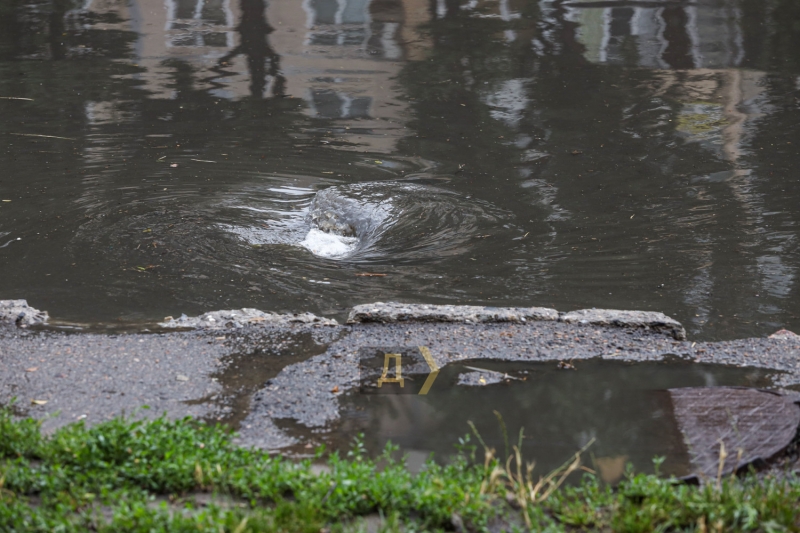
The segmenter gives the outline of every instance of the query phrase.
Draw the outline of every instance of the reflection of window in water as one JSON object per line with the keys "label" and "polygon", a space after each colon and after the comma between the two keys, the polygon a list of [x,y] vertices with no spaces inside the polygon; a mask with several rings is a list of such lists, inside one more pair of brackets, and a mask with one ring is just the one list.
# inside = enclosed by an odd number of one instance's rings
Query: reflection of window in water
{"label": "reflection of window in water", "polygon": [[372,100],[372,97],[351,97],[345,94],[328,89],[311,89],[311,106],[317,117],[330,119],[351,118],[369,118],[369,112]]}
{"label": "reflection of window in water", "polygon": [[362,45],[369,37],[369,24],[370,20],[369,9],[370,0],[306,0],[303,5],[308,17],[307,24],[310,30],[308,34],[308,43],[314,45],[330,46],[341,45]]}
{"label": "reflection of window in water", "polygon": [[631,34],[631,22],[635,11],[631,8],[617,8],[611,10],[610,14],[609,29],[609,47],[621,48],[625,37]]}
{"label": "reflection of window in water", "polygon": [[371,0],[305,0],[303,6],[307,14],[307,44],[319,46],[364,46],[369,50],[370,54],[389,59],[398,59],[403,55],[397,39],[400,23],[389,21],[374,21],[370,11]]}
{"label": "reflection of window in water", "polygon": [[230,4],[232,0],[164,0],[167,8],[167,20],[166,29],[174,32],[168,40],[168,46],[195,47],[216,47],[229,48],[233,46],[233,31],[219,31],[219,26],[231,28],[234,23],[233,18],[233,12]]}
{"label": "reflection of window in water", "polygon": [[382,56],[387,59],[400,59],[402,56],[402,51],[396,37],[399,31],[400,24],[392,22],[384,22],[382,23],[373,23],[371,35],[368,40],[368,46],[370,50],[378,50],[382,51]]}
{"label": "reflection of window in water", "polygon": [[626,39],[632,35],[632,27],[631,23],[634,15],[634,9],[625,7],[621,8],[611,8],[604,11],[604,19],[605,29],[598,60],[605,62],[611,58],[615,59],[624,57],[623,49],[626,43]]}
{"label": "reflection of window in water", "polygon": [[567,9],[566,19],[578,23],[578,38],[586,48],[586,58],[593,62],[634,65],[650,68],[716,68],[739,65],[742,58],[740,15],[737,8],[724,4],[719,5],[608,7],[578,7],[574,4]]}
{"label": "reflection of window in water", "polygon": [[318,25],[334,25],[341,24],[340,15],[340,4],[335,0],[312,0],[308,3],[309,13],[311,20],[310,24],[312,27]]}
{"label": "reflection of window in water", "polygon": [[364,24],[370,20],[368,8],[370,0],[309,0],[304,4],[304,8],[308,14],[309,18],[308,22],[310,27],[321,25]]}
{"label": "reflection of window in water", "polygon": [[362,27],[360,28],[343,28],[333,32],[314,32],[309,37],[309,43],[313,45],[327,46],[344,45],[361,45],[367,38],[367,29]]}

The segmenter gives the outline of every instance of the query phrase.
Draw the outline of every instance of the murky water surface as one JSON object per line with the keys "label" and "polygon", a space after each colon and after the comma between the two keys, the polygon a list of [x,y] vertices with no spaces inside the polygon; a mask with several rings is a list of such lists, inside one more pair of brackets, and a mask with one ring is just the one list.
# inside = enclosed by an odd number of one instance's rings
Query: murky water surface
{"label": "murky water surface", "polygon": [[221,359],[220,369],[210,377],[221,385],[221,390],[204,397],[188,400],[187,404],[204,404],[213,406],[205,421],[212,423],[222,423],[234,430],[240,430],[243,419],[250,413],[253,394],[262,389],[269,380],[277,376],[283,368],[306,360],[315,355],[324,353],[335,334],[331,334],[324,331],[295,333],[287,334],[283,332],[270,335],[260,341],[260,347],[252,347],[251,350],[234,353]]}
{"label": "murky water surface", "polygon": [[[374,394],[351,393],[343,401],[342,420],[331,435],[331,446],[346,450],[356,435],[364,433],[366,448],[372,453],[378,454],[389,441],[397,445],[413,467],[417,467],[432,454],[440,461],[455,453],[454,442],[471,433],[471,443],[478,446],[478,457],[483,458],[483,450],[467,422],[473,422],[481,439],[504,458],[507,435],[509,447],[519,443],[522,429],[521,449],[527,460],[536,460],[537,471],[543,475],[558,467],[591,442],[583,458],[584,464],[596,470],[608,482],[618,481],[629,462],[639,471],[653,471],[652,458],[658,456],[665,457],[661,472],[682,476],[691,474],[690,454],[678,424],[675,409],[666,388],[734,385],[763,388],[771,383],[765,370],[697,364],[676,359],[662,362],[630,363],[602,360],[575,361],[573,370],[560,369],[556,362],[518,363],[479,360],[445,366],[427,395],[403,394],[397,384],[386,384]],[[493,381],[493,375],[476,369],[490,370],[511,376],[497,383],[478,385],[480,380]]]}
{"label": "murky water surface", "polygon": [[0,9],[0,298],[23,297],[62,321],[128,324],[222,308],[251,307],[276,311],[308,311],[341,318],[350,305],[378,300],[501,305],[544,305],[566,310],[593,306],[661,310],[682,321],[694,338],[716,339],[768,334],[780,326],[800,329],[799,247],[800,163],[800,3],[793,0],[697,0],[686,2],[454,0],[7,0]]}

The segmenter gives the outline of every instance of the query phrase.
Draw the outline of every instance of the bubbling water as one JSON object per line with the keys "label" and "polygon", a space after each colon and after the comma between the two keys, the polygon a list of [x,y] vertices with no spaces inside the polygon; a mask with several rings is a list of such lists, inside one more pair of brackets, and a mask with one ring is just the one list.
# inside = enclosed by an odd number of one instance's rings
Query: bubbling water
{"label": "bubbling water", "polygon": [[350,237],[326,232],[316,228],[311,228],[305,239],[299,244],[318,256],[333,259],[342,258],[351,254],[355,249],[358,243],[358,239],[354,237]]}
{"label": "bubbling water", "polygon": [[481,231],[496,227],[507,215],[488,203],[472,200],[443,189],[416,183],[390,181],[386,182],[371,182],[333,186],[317,193],[305,218],[310,228],[301,245],[319,257],[352,261],[400,261],[424,258],[439,258],[462,253],[469,248],[468,242]]}

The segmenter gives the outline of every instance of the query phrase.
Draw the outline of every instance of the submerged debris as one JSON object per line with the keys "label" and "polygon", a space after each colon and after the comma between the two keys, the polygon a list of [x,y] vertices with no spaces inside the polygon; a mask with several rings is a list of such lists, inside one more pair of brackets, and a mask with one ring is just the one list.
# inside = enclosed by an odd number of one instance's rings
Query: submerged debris
{"label": "submerged debris", "polygon": [[0,323],[12,323],[22,327],[45,324],[49,319],[47,312],[30,307],[24,299],[18,300],[0,300]]}
{"label": "submerged debris", "polygon": [[505,382],[512,380],[520,380],[520,378],[505,373],[474,367],[468,366],[464,367],[473,371],[459,374],[458,378],[457,385],[470,386],[482,386]]}

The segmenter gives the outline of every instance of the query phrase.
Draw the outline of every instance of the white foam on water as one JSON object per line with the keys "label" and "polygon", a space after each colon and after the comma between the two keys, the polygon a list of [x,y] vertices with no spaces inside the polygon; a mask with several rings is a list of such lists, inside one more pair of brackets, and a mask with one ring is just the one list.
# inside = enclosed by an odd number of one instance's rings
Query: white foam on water
{"label": "white foam on water", "polygon": [[332,258],[341,258],[351,254],[355,249],[359,239],[352,237],[348,237],[324,232],[316,228],[311,228],[305,238],[300,245],[319,257]]}

